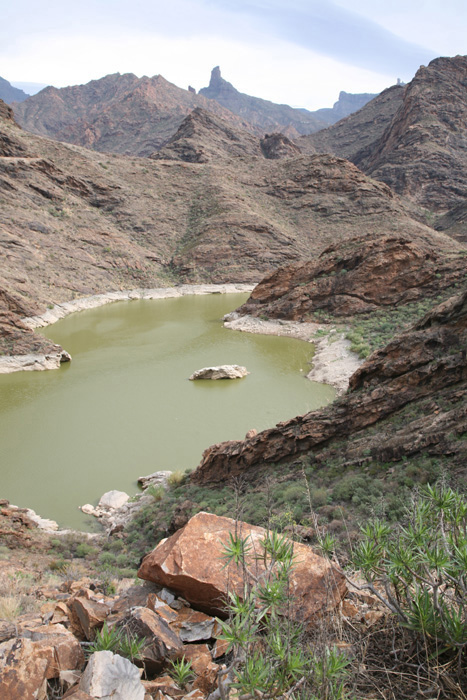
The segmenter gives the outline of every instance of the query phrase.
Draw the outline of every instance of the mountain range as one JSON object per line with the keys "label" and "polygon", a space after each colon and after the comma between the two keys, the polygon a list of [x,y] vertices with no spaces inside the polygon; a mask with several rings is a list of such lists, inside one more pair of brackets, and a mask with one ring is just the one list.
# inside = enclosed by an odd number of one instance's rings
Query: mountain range
{"label": "mountain range", "polygon": [[146,156],[162,147],[176,131],[186,116],[197,107],[221,117],[236,128],[241,128],[259,136],[269,131],[280,131],[293,138],[325,127],[366,103],[373,95],[353,95],[342,93],[333,108],[313,112],[277,104],[241,93],[222,77],[218,66],[212,72],[209,87],[201,89],[198,94],[191,88],[184,90],[158,76],[138,78],[132,74],[113,74],[87,84],[58,89],[50,87],[31,97],[24,103],[14,105],[16,119],[25,128],[34,133],[101,151]]}

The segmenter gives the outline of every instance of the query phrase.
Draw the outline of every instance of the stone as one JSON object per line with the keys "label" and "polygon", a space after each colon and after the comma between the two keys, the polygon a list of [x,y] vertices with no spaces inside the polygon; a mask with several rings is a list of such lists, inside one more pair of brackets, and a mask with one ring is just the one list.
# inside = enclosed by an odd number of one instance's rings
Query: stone
{"label": "stone", "polygon": [[203,670],[197,677],[193,683],[193,689],[197,689],[202,691],[206,695],[212,692],[218,685],[218,674],[220,666],[215,663],[211,660]]}
{"label": "stone", "polygon": [[167,695],[171,698],[181,698],[184,694],[184,690],[182,690],[170,676],[165,675],[149,681],[142,681],[146,692],[153,696],[159,693]]}
{"label": "stone", "polygon": [[90,695],[97,700],[144,700],[145,690],[141,681],[139,669],[128,660],[109,651],[101,651],[92,654],[79,684],[79,689]]}
{"label": "stone", "polygon": [[169,626],[177,632],[182,642],[194,642],[202,640],[207,640],[213,637],[213,631],[215,622],[215,618],[198,611],[186,608],[179,611],[174,621],[169,622]]}
{"label": "stone", "polygon": [[149,485],[161,486],[166,487],[168,479],[172,472],[168,471],[158,471],[146,476],[142,476],[137,479],[138,484],[145,490]]}
{"label": "stone", "polygon": [[2,700],[47,700],[46,673],[48,665],[48,661],[40,655],[36,655],[35,647],[32,641],[26,638],[14,638],[0,644],[0,687]]}
{"label": "stone", "polygon": [[178,613],[155,594],[150,594],[148,597],[146,606],[151,610],[157,614],[162,618],[168,623],[171,623],[176,621],[178,617]]}
{"label": "stone", "polygon": [[203,380],[208,379],[212,380],[225,379],[231,379],[242,378],[249,374],[249,373],[245,367],[236,365],[224,365],[220,366],[216,366],[203,368],[193,373],[189,378],[191,380]]}
{"label": "stone", "polygon": [[71,605],[78,618],[86,639],[91,640],[94,638],[94,631],[96,627],[100,627],[106,619],[110,613],[111,609],[108,604],[80,596],[72,599]]}
{"label": "stone", "polygon": [[46,674],[46,679],[59,678],[61,671],[72,671],[76,669],[81,669],[84,664],[84,654],[79,642],[70,631],[60,624],[51,624],[28,630],[23,630],[23,636],[28,636],[34,644],[34,654],[36,658],[41,658],[45,659],[47,663]]}
{"label": "stone", "polygon": [[192,669],[196,675],[201,675],[212,661],[211,653],[207,644],[184,644],[182,649],[177,656],[177,659],[183,659],[186,661],[190,661],[192,665]]}
{"label": "stone", "polygon": [[[183,596],[196,608],[213,615],[225,615],[225,603],[229,590],[243,595],[243,576],[233,565],[226,567],[222,558],[224,545],[228,543],[230,535],[237,530],[243,537],[247,537],[254,550],[261,551],[260,542],[266,534],[265,529],[241,522],[236,524],[232,519],[201,512],[191,518],[187,525],[169,538],[163,541],[149,554],[145,557],[138,572],[139,577],[166,586]],[[294,543],[296,561],[291,577],[292,615],[306,624],[314,622],[317,617],[338,604],[346,591],[346,583],[343,575],[304,544]],[[257,577],[264,570],[260,561],[250,556],[248,564],[255,569]]]}
{"label": "stone", "polygon": [[147,641],[141,653],[141,659],[144,664],[146,669],[150,672],[158,672],[161,668],[165,661],[174,658],[182,648],[182,643],[175,631],[171,629],[165,620],[148,608],[138,607],[130,610],[124,621],[126,628],[131,634],[136,636],[141,639],[145,638]]}
{"label": "stone", "polygon": [[129,499],[129,495],[123,492],[116,490],[112,490],[105,493],[101,496],[98,506],[113,509],[117,509],[124,505]]}

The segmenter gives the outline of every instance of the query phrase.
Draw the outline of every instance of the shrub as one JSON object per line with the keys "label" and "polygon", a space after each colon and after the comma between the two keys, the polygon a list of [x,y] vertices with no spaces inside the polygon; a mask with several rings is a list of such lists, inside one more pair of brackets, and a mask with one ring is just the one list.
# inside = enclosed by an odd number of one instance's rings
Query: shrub
{"label": "shrub", "polygon": [[323,655],[318,655],[312,648],[305,645],[302,627],[297,623],[283,617],[283,612],[290,605],[289,580],[294,564],[294,546],[292,541],[274,531],[268,531],[261,543],[262,552],[257,555],[265,567],[264,573],[257,576],[247,567],[247,559],[252,549],[249,539],[230,534],[230,543],[225,546],[223,557],[227,566],[232,564],[241,567],[244,577],[244,592],[242,596],[230,592],[228,605],[229,617],[227,621],[219,621],[223,631],[221,636],[227,642],[232,653],[230,666],[219,671],[219,692],[221,698],[229,697],[230,688],[234,688],[240,698],[279,698],[343,700],[347,698],[345,683],[349,660],[334,647],[328,647]]}
{"label": "shrub", "polygon": [[435,486],[426,486],[415,496],[406,523],[395,529],[378,520],[371,521],[362,528],[362,538],[354,553],[353,562],[365,575],[367,582],[365,587],[380,599],[397,617],[402,626],[412,631],[422,642],[422,648],[427,650],[430,658],[448,652],[457,656],[459,668],[467,646],[467,499],[444,484]]}

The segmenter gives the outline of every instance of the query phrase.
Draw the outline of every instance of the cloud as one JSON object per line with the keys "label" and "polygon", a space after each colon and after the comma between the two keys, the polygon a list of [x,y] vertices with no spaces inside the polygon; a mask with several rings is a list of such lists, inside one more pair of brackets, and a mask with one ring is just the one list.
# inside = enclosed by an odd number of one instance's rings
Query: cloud
{"label": "cloud", "polygon": [[221,0],[221,5],[228,11],[248,15],[258,28],[271,36],[275,35],[290,42],[339,60],[364,68],[371,65],[372,69],[385,73],[404,74],[415,71],[421,64],[426,63],[436,57],[436,52],[403,39],[375,22],[355,12],[339,6],[330,0],[296,0],[286,5],[276,0]]}

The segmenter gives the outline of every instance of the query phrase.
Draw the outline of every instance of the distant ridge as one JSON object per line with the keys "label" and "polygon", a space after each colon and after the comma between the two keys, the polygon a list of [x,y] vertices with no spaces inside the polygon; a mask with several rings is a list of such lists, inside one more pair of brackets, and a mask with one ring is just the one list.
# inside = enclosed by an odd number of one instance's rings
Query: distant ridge
{"label": "distant ridge", "polygon": [[27,99],[30,96],[22,90],[12,86],[6,79],[0,77],[0,98],[9,105],[13,102],[21,102]]}
{"label": "distant ridge", "polygon": [[184,90],[169,82],[159,75],[139,78],[133,74],[112,74],[85,84],[58,89],[50,86],[23,102],[15,104],[15,114],[18,121],[24,128],[36,134],[79,145],[98,151],[143,156],[148,156],[162,148],[175,134],[185,118],[192,110],[202,109],[225,121],[234,129],[241,129],[261,137],[274,132],[280,132],[291,139],[325,128],[330,120],[336,120],[350,109],[357,108],[369,95],[351,95],[342,92],[333,108],[321,110],[323,117],[318,119],[314,113],[242,94],[221,77],[220,70],[217,66],[212,72],[210,86],[197,93],[193,88]]}

